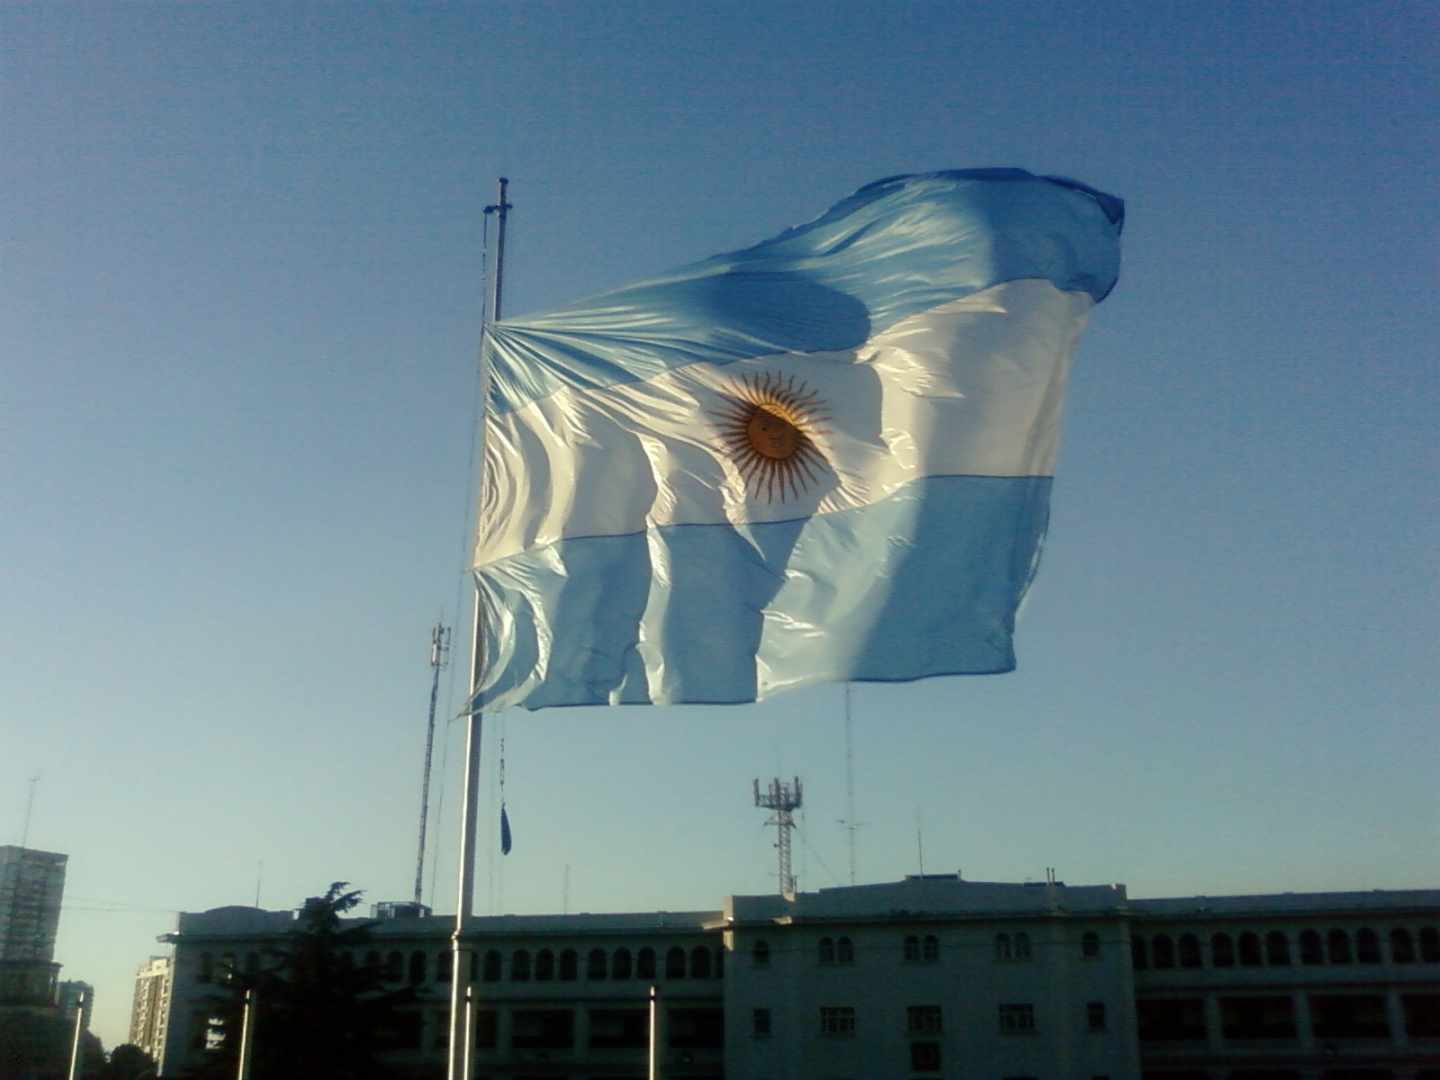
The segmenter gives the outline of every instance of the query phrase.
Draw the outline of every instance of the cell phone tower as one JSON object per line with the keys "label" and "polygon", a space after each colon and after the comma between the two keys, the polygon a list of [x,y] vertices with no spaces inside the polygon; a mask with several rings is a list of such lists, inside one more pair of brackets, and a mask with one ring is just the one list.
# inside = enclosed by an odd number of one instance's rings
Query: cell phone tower
{"label": "cell phone tower", "polygon": [[796,882],[791,870],[791,832],[795,827],[793,811],[801,807],[803,794],[801,782],[796,776],[791,782],[785,782],[778,778],[773,778],[764,794],[760,791],[758,778],[754,780],[754,801],[756,806],[770,810],[771,815],[766,824],[777,828],[778,880],[781,895],[792,898],[796,895]]}
{"label": "cell phone tower", "polygon": [[428,806],[440,671],[448,664],[450,635],[450,630],[438,621],[432,630],[430,662],[432,670],[432,683],[429,700],[428,719],[422,782],[422,796],[420,810],[418,851],[414,887],[414,901],[416,905],[421,905],[424,862],[427,838]]}

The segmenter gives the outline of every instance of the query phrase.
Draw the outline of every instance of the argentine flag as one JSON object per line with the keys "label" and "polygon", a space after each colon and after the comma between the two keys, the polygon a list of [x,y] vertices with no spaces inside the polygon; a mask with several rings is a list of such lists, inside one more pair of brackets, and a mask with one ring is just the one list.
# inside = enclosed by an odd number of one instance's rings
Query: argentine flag
{"label": "argentine flag", "polygon": [[1045,529],[1070,356],[1092,306],[1107,296],[1118,278],[1123,202],[1075,182],[1005,168],[894,177],[866,186],[816,220],[756,245],[535,316],[502,321],[489,328],[490,370],[475,570],[482,612],[483,660],[473,706],[483,708],[656,703],[739,703],[826,681],[890,681],[1013,670],[1014,615],[1036,570]]}

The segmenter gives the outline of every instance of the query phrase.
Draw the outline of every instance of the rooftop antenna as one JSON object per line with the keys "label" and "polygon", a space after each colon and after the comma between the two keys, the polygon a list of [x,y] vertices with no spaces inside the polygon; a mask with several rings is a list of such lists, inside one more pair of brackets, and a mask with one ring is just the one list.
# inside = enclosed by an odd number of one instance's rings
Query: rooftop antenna
{"label": "rooftop antenna", "polygon": [[414,903],[419,906],[422,902],[424,861],[427,838],[428,810],[438,692],[441,670],[448,665],[450,630],[438,621],[432,629],[430,661],[432,672],[432,683],[430,693],[422,782],[422,796],[420,808],[418,849],[414,885]]}
{"label": "rooftop antenna", "polygon": [[852,706],[852,684],[848,682],[844,684],[844,724],[846,783],[846,817],[838,822],[846,827],[847,835],[849,866],[849,882],[853,887],[857,882],[857,831],[864,823],[856,820],[854,774]]}
{"label": "rooftop antenna", "polygon": [[919,873],[922,879],[925,875],[923,840],[923,823],[920,809],[917,805],[915,817],[916,823],[916,831],[917,851],[919,866]]}
{"label": "rooftop antenna", "polygon": [[20,846],[24,848],[28,846],[28,837],[36,791],[41,774],[38,772],[29,779],[29,788],[24,819]]}
{"label": "rooftop antenna", "polygon": [[761,793],[758,778],[754,780],[754,794],[755,806],[773,811],[765,825],[774,825],[777,829],[778,877],[780,894],[793,899],[796,893],[796,882],[792,873],[791,846],[791,832],[795,826],[793,811],[801,807],[803,794],[801,782],[796,776],[792,782],[785,782],[778,778],[772,780],[766,793]]}

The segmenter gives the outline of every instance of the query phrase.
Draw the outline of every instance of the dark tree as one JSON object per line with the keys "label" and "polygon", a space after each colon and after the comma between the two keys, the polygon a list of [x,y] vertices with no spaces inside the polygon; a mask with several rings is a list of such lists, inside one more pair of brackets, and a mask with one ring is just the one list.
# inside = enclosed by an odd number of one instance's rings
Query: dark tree
{"label": "dark tree", "polygon": [[[65,1019],[56,1008],[45,1009],[19,1009],[8,1011],[0,1020],[0,1077],[63,1077],[68,1075],[75,1023]],[[80,1073],[82,1080],[98,1080],[105,1061],[101,1041],[89,1031],[82,1033]]]}
{"label": "dark tree", "polygon": [[126,1043],[119,1045],[111,1052],[108,1063],[100,1075],[103,1080],[148,1080],[156,1076],[156,1061],[143,1050],[133,1044]]}
{"label": "dark tree", "polygon": [[260,972],[227,971],[227,995],[216,1000],[214,1028],[222,1043],[196,1077],[234,1077],[241,1038],[245,992],[254,991],[255,1004],[252,1080],[379,1080],[390,1075],[378,1057],[406,1021],[400,1006],[414,998],[413,989],[387,990],[378,967],[353,963],[354,950],[370,941],[371,922],[343,925],[342,916],[360,903],[361,891],[345,891],[347,882],[334,882],[323,897],[308,898],[284,947],[270,950]]}

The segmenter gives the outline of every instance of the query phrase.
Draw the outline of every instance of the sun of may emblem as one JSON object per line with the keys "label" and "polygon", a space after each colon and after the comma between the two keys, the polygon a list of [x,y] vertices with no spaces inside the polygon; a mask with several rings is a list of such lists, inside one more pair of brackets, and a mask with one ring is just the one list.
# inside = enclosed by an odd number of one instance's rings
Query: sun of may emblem
{"label": "sun of may emblem", "polygon": [[747,489],[757,498],[763,495],[768,503],[796,497],[819,479],[816,473],[824,460],[813,436],[825,433],[816,425],[827,418],[820,411],[818,398],[792,375],[765,374],[744,376],[731,385],[718,418],[722,444],[738,468]]}

